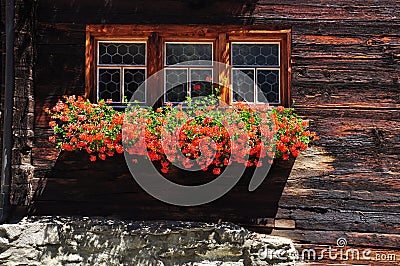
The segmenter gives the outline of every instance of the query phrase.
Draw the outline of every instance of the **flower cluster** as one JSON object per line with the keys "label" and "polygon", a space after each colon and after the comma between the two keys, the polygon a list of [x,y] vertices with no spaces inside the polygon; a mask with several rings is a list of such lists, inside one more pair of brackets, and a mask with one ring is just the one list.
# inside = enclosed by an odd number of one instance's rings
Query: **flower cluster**
{"label": "flower cluster", "polygon": [[281,158],[284,160],[288,160],[290,155],[297,157],[300,153],[300,151],[306,150],[310,142],[319,139],[315,132],[311,132],[305,129],[308,127],[308,122],[298,117],[293,108],[285,108],[279,105],[279,107],[272,109],[270,113],[271,118],[274,120],[275,128],[275,139],[276,149],[275,158]]}
{"label": "flower cluster", "polygon": [[287,161],[290,156],[297,157],[301,151],[306,149],[310,142],[317,139],[316,133],[306,130],[308,123],[298,117],[291,108],[273,107],[267,105],[238,103],[233,106],[220,107],[217,96],[212,96],[205,99],[193,101],[189,98],[185,106],[168,104],[155,110],[151,108],[144,109],[137,105],[129,106],[125,112],[116,111],[104,101],[94,104],[80,97],[66,97],[48,112],[51,116],[50,125],[54,131],[54,135],[49,138],[51,142],[57,143],[57,147],[65,151],[80,150],[85,150],[89,153],[91,161],[95,161],[97,157],[103,160],[108,156],[113,156],[115,152],[121,153],[125,150],[134,162],[141,158],[149,156],[150,160],[159,164],[162,172],[167,173],[171,165],[178,165],[186,169],[196,167],[205,171],[209,170],[218,176],[225,167],[233,162],[243,164],[247,167],[254,166],[259,167],[265,162],[270,164],[274,158],[281,158]]}
{"label": "flower cluster", "polygon": [[49,124],[55,133],[49,137],[49,141],[56,143],[56,146],[62,150],[68,151],[81,150],[86,150],[89,155],[90,161],[96,161],[97,157],[104,161],[107,156],[112,156],[116,153],[123,153],[123,148],[121,144],[122,134],[121,135],[124,113],[117,112],[102,99],[98,104],[93,104],[81,97],[69,96],[65,96],[63,100],[59,100],[57,104],[51,109],[45,110],[51,117]]}
{"label": "flower cluster", "polygon": [[[273,134],[274,126],[267,113],[270,109],[268,105],[257,106],[257,110],[253,110],[250,106],[243,104],[236,105],[232,108],[222,108],[218,107],[216,98],[211,97],[205,100],[193,102],[189,101],[185,109],[182,105],[174,107],[170,104],[156,110],[148,109],[141,109],[137,106],[126,112],[126,119],[123,130],[123,142],[128,154],[135,156],[142,156],[148,153],[150,160],[160,162],[162,172],[168,172],[170,164],[178,165],[188,168],[196,167],[205,171],[210,170],[217,175],[221,173],[221,169],[234,162],[241,163],[247,166],[262,166],[262,159],[272,160],[274,156]],[[137,157],[132,159],[136,161]]]}

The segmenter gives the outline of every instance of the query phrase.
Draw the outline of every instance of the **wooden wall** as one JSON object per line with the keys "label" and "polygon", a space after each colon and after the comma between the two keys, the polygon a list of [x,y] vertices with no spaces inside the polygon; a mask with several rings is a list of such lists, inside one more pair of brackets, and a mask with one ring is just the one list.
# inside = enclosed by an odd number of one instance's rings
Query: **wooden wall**
{"label": "wooden wall", "polygon": [[[292,97],[294,106],[301,115],[310,119],[311,129],[316,131],[322,137],[314,147],[297,159],[279,203],[279,208],[275,221],[265,221],[265,227],[275,226],[274,234],[289,236],[299,241],[315,243],[336,243],[336,239],[341,236],[347,237],[349,244],[391,247],[398,247],[400,222],[400,163],[400,3],[396,0],[341,0],[312,0],[206,1],[206,5],[195,1],[172,0],[164,1],[85,1],[39,0],[36,7],[35,26],[35,49],[36,53],[34,78],[36,107],[35,120],[35,144],[33,152],[33,163],[35,170],[34,184],[39,185],[44,189],[53,182],[65,187],[79,179],[96,180],[94,176],[89,177],[92,167],[89,163],[58,158],[58,153],[47,140],[49,130],[43,109],[54,104],[58,98],[65,94],[84,94],[85,38],[85,24],[111,23],[234,24],[252,24],[292,28]],[[81,207],[75,202],[69,202],[61,197],[41,201],[38,189],[38,197],[31,206],[31,214],[40,214],[40,203],[56,206],[63,204]],[[87,199],[90,195],[69,195],[76,200]],[[63,165],[65,172],[55,171],[53,167],[57,163]],[[119,192],[105,189],[101,191],[106,197]],[[106,187],[116,181],[111,179],[104,183]]]}
{"label": "wooden wall", "polygon": [[349,244],[398,247],[399,240],[400,184],[399,180],[400,174],[399,153],[400,141],[400,6],[398,1],[331,1],[315,1],[258,1],[254,14],[256,24],[271,23],[292,25],[292,59],[293,63],[292,94],[294,105],[298,112],[311,119],[311,127],[317,131],[321,137],[317,148],[297,160],[280,202],[280,208],[276,218],[281,219],[282,229],[276,229],[274,233],[313,243],[324,241],[334,244],[337,238],[346,237]]}

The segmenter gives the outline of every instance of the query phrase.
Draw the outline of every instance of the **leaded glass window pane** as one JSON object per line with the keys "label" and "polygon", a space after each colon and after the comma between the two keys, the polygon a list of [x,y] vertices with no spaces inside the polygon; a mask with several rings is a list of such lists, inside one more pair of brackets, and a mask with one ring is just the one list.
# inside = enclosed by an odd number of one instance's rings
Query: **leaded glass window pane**
{"label": "leaded glass window pane", "polygon": [[254,102],[254,70],[252,69],[233,69],[232,72],[233,80],[232,84],[233,92],[232,97],[233,95],[233,100],[234,102],[241,101],[250,102]]}
{"label": "leaded glass window pane", "polygon": [[207,96],[208,95],[212,94],[212,69],[191,69],[190,71],[191,87],[191,97]]}
{"label": "leaded glass window pane", "polygon": [[277,70],[257,70],[257,81],[258,89],[257,93],[258,99],[259,102],[278,103],[279,103],[279,71]]}
{"label": "leaded glass window pane", "polygon": [[146,43],[117,43],[99,42],[99,64],[102,65],[106,64],[107,65],[139,65],[144,66],[146,63]]}
{"label": "leaded glass window pane", "polygon": [[[145,86],[139,86],[146,80],[146,42],[121,42],[99,41],[97,48],[97,58],[96,65],[98,69],[97,84],[97,99],[110,99],[115,103],[123,103],[125,97],[127,100],[135,100],[142,103],[146,101],[146,90]],[[131,98],[135,93],[135,99]]]}
{"label": "leaded glass window pane", "polygon": [[[146,73],[145,69],[125,69],[124,72],[124,95],[128,101],[133,100],[131,101],[145,102],[145,86],[141,86],[143,82],[144,82],[146,77]],[[132,97],[135,93],[135,98],[132,99]]]}
{"label": "leaded glass window pane", "polygon": [[166,65],[172,65],[185,62],[197,60],[206,60],[209,62],[197,62],[190,65],[211,65],[213,60],[212,51],[212,44],[207,43],[203,43],[199,44],[199,43],[194,44],[190,43],[166,43],[166,50],[165,54],[166,58]]}
{"label": "leaded glass window pane", "polygon": [[119,102],[120,100],[120,69],[99,69],[98,92],[98,99],[105,99],[103,100],[111,99],[115,102]]}
{"label": "leaded glass window pane", "polygon": [[181,102],[186,100],[187,94],[188,69],[166,69],[165,71],[166,101],[169,102]]}
{"label": "leaded glass window pane", "polygon": [[233,65],[238,66],[279,66],[279,44],[260,44],[256,43],[250,44],[236,44],[235,42],[232,46],[232,61]]}
{"label": "leaded glass window pane", "polygon": [[[233,68],[239,69],[241,71],[249,78],[246,79],[243,74],[239,74],[238,70],[233,70],[232,80],[233,86],[233,101],[237,101],[241,100],[251,102],[264,102],[277,104],[280,103],[280,63],[279,59],[280,53],[279,43],[249,43],[232,43],[231,49],[232,63]],[[250,77],[250,83],[248,81]]]}

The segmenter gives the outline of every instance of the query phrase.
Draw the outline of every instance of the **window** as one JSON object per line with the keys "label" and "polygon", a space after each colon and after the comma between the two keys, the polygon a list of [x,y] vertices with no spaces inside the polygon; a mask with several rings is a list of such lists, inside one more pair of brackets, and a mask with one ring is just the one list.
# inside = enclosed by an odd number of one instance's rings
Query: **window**
{"label": "window", "polygon": [[232,81],[233,93],[232,98],[233,102],[240,101],[263,103],[280,104],[280,93],[279,86],[280,80],[279,43],[261,43],[255,42],[249,43],[237,42],[231,44],[231,54],[233,70],[232,71]]}
{"label": "window", "polygon": [[146,92],[143,90],[144,86],[140,87],[140,86],[146,79],[146,42],[133,42],[101,41],[97,41],[97,57],[96,64],[97,68],[96,83],[97,84],[96,95],[97,100],[102,99],[111,99],[116,103],[120,103],[124,101],[124,98],[130,100],[136,91],[140,89],[142,90],[135,94],[135,100],[144,104],[146,97]]}
{"label": "window", "polygon": [[[158,100],[176,103],[185,100],[187,96],[204,96],[213,93],[213,89],[207,81],[220,82],[224,79],[233,84],[222,89],[221,98],[229,104],[241,101],[260,103],[266,102],[276,105],[290,106],[290,30],[269,30],[259,27],[221,26],[135,25],[88,25],[86,39],[86,96],[95,101],[102,99],[111,99],[117,104],[123,104],[124,98],[130,100],[133,94],[137,101],[144,104],[153,103]],[[146,87],[145,79],[159,71],[164,71],[163,83],[156,86]],[[229,73],[220,73],[213,68],[212,61],[217,61],[231,66]],[[162,99],[154,99],[158,95],[163,95]]]}
{"label": "window", "polygon": [[[175,103],[185,101],[187,96],[195,97],[198,96],[206,96],[212,93],[212,87],[204,81],[211,77],[212,81],[213,70],[212,66],[213,56],[213,43],[185,43],[167,42],[165,45],[165,66],[170,68],[165,68],[165,79],[164,100],[170,102]],[[181,63],[185,63],[182,65],[178,65]]]}

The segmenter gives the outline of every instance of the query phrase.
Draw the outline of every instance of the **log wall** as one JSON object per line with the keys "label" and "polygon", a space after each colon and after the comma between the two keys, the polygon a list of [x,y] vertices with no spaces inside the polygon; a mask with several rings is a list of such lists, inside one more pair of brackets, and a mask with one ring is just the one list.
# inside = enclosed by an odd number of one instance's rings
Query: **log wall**
{"label": "log wall", "polygon": [[[36,7],[35,26],[35,70],[34,74],[35,96],[35,144],[33,149],[34,181],[45,189],[56,183],[66,185],[53,189],[61,189],[72,183],[91,175],[94,166],[77,158],[69,161],[57,160],[59,154],[47,140],[49,134],[48,121],[43,109],[52,105],[64,94],[84,94],[85,52],[85,25],[106,23],[139,24],[153,23],[184,24],[251,24],[292,28],[292,99],[295,107],[299,113],[310,120],[311,129],[316,131],[322,138],[312,148],[297,159],[279,203],[279,208],[274,220],[260,220],[258,225],[252,227],[260,229],[274,227],[273,234],[288,236],[306,243],[335,243],[338,237],[346,237],[349,244],[398,248],[400,221],[400,199],[398,195],[400,188],[400,108],[400,1],[394,0],[293,1],[289,0],[229,1],[187,1],[179,0],[157,1],[85,1],[39,0]],[[38,190],[38,195],[30,210],[32,214],[40,214],[41,204],[49,209],[61,206],[76,206],[90,209],[96,206],[87,204],[92,194],[69,194],[75,201],[69,201],[62,198],[40,199],[44,190]],[[116,182],[112,178],[104,183],[104,188],[99,195],[106,197],[123,192],[107,188]],[[65,171],[55,171],[53,166],[58,163],[62,163]],[[123,208],[122,202],[117,202],[114,208]],[[84,186],[91,187],[89,180]]]}

